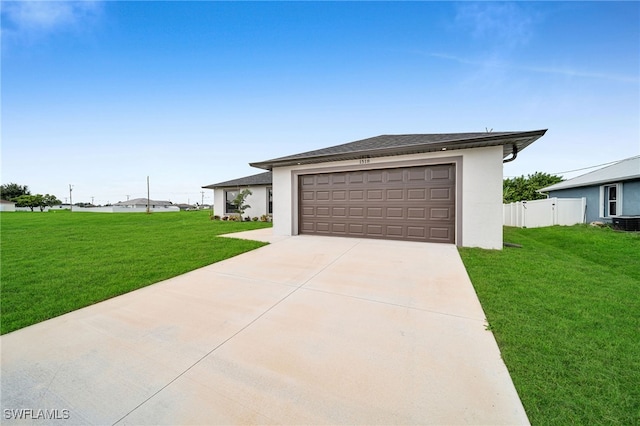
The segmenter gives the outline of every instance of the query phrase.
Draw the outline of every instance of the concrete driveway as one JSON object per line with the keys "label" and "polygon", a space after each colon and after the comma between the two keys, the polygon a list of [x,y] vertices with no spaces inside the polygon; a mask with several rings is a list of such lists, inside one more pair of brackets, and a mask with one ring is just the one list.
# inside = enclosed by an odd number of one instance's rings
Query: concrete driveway
{"label": "concrete driveway", "polygon": [[2,358],[2,423],[43,424],[335,424],[529,424],[491,332],[486,330],[484,314],[454,245],[305,236],[274,238],[268,230],[245,232],[243,237],[270,240],[270,245],[242,255],[6,335],[0,339]]}

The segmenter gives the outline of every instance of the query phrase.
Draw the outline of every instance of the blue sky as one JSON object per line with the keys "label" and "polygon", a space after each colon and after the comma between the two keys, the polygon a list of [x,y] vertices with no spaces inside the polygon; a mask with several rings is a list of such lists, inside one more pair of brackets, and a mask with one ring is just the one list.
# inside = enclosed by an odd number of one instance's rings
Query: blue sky
{"label": "blue sky", "polygon": [[[640,154],[640,2],[258,2],[2,2],[2,181],[29,185],[33,193],[53,193],[64,202],[70,184],[74,185],[73,202],[113,203],[146,195],[146,176],[151,176],[151,198],[193,203],[202,201],[201,186],[261,172],[247,163],[339,144],[382,134],[534,130],[548,128],[548,133],[503,168],[505,176],[575,170]],[[204,203],[212,202],[212,191],[205,191]]]}

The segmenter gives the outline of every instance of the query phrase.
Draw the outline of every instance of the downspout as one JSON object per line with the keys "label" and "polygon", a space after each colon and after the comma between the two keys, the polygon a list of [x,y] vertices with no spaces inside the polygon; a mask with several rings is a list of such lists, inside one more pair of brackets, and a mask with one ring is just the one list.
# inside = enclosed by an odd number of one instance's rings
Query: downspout
{"label": "downspout", "polygon": [[505,159],[504,158],[503,163],[507,163],[513,161],[517,158],[518,150],[517,146],[518,145],[514,144],[512,146],[512,157],[507,159]]}

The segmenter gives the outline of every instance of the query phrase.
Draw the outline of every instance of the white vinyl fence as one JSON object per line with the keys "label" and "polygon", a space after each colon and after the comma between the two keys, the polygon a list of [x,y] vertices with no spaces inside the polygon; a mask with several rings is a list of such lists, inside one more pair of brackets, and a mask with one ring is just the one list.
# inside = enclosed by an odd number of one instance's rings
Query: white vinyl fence
{"label": "white vinyl fence", "polygon": [[572,225],[580,223],[585,223],[586,213],[586,198],[550,198],[541,200],[517,202],[503,205],[503,225],[508,226],[533,228],[557,225]]}

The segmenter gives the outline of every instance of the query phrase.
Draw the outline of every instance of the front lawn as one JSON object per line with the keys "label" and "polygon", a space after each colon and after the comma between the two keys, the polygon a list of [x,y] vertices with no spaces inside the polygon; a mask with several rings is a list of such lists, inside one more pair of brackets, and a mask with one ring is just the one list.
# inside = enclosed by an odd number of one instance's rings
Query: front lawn
{"label": "front lawn", "polygon": [[626,233],[586,226],[529,229],[505,228],[504,241],[519,244],[523,248],[506,248],[502,251],[462,248],[460,252],[506,363],[530,420],[535,425],[582,425],[599,424],[622,425],[640,424],[640,234]]}
{"label": "front lawn", "polygon": [[46,213],[17,212],[0,214],[1,237],[0,290],[1,300],[0,329],[3,334],[187,272],[259,247],[265,243],[217,237],[222,234],[271,226],[271,223],[210,221],[208,211],[145,214],[129,213],[88,213],[54,211]]}

